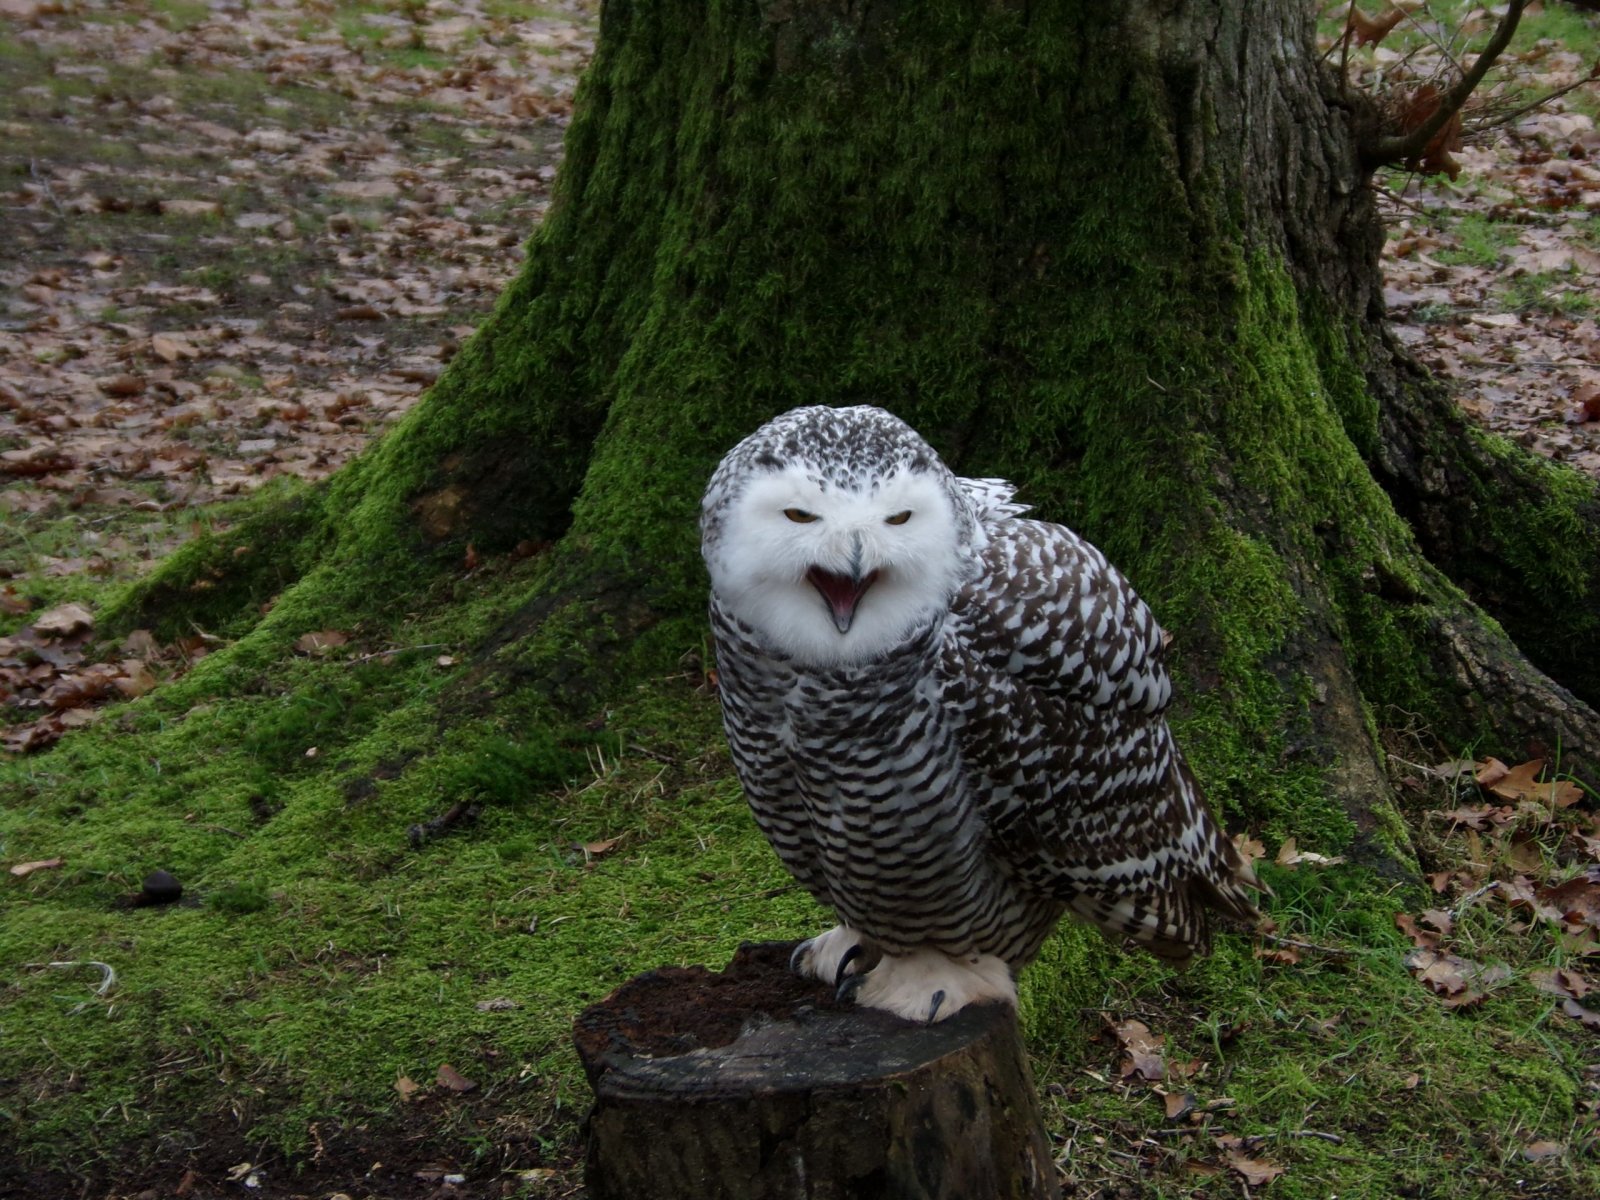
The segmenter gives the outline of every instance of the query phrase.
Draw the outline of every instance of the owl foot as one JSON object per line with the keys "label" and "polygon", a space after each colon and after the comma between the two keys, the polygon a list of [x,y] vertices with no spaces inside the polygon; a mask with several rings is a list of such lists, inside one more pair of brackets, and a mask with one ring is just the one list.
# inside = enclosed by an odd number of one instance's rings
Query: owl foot
{"label": "owl foot", "polygon": [[1015,982],[1006,963],[994,955],[951,956],[928,948],[903,955],[884,955],[874,968],[845,976],[839,985],[838,998],[852,1000],[858,1005],[888,1011],[908,1020],[931,1023],[951,1017],[970,1004],[995,1000],[1014,1006],[1016,1002]]}
{"label": "owl foot", "polygon": [[878,960],[880,953],[872,942],[856,930],[843,925],[800,943],[791,954],[790,969],[797,974],[813,978],[840,988],[849,980],[870,969]]}

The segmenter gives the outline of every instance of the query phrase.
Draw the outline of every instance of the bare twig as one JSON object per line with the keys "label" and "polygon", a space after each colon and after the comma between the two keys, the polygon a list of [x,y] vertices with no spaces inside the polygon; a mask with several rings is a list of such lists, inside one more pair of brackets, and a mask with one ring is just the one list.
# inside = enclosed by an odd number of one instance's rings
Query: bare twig
{"label": "bare twig", "polygon": [[391,648],[350,659],[344,660],[344,665],[354,665],[377,659],[406,653],[429,650],[449,648],[450,644],[444,643],[435,643]]}
{"label": "bare twig", "polygon": [[1274,934],[1258,932],[1254,935],[1266,942],[1283,947],[1312,951],[1336,957],[1356,957],[1358,952],[1350,949],[1330,947],[1288,938]]}
{"label": "bare twig", "polygon": [[1527,0],[1509,0],[1506,12],[1486,46],[1455,86],[1445,94],[1432,114],[1414,129],[1407,133],[1379,139],[1363,152],[1363,159],[1369,167],[1415,159],[1424,152],[1434,138],[1456,115],[1510,42],[1520,21]]}
{"label": "bare twig", "polygon": [[1345,1140],[1342,1136],[1333,1133],[1313,1130],[1298,1130],[1294,1131],[1283,1131],[1279,1136],[1295,1138],[1308,1138],[1322,1140],[1337,1145],[1342,1145]]}
{"label": "bare twig", "polygon": [[38,181],[48,199],[61,217],[66,218],[68,214],[56,196],[50,182],[49,178],[41,173],[36,162],[30,158],[29,165],[30,175]]}
{"label": "bare twig", "polygon": [[1565,95],[1578,88],[1586,86],[1600,79],[1600,61],[1586,75],[1571,83],[1551,91],[1533,100],[1502,113],[1494,115],[1491,119],[1474,122],[1474,130],[1498,127],[1506,125],[1529,112],[1535,111],[1551,101]]}

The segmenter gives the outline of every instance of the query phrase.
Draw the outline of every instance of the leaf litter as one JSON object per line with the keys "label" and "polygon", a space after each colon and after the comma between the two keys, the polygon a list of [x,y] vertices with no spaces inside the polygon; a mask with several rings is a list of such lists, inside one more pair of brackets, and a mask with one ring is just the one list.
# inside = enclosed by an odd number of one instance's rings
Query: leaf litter
{"label": "leaf litter", "polygon": [[[330,475],[415,404],[521,266],[523,244],[546,210],[577,78],[592,49],[597,6],[590,0],[521,6],[465,0],[342,9],[280,0],[218,1],[175,18],[156,0],[121,5],[114,21],[93,4],[8,3],[8,91],[0,97],[0,197],[7,234],[0,242],[0,635],[0,749],[18,754],[43,749],[117,699],[141,694],[211,648],[202,640],[112,648],[92,663],[92,617],[82,604],[40,608],[11,578],[137,575],[203,527],[182,515],[286,476],[311,481]],[[37,550],[19,531],[72,513],[85,554]],[[349,635],[327,630],[300,639],[301,654],[334,654]],[[133,515],[144,521],[137,536],[102,531]]]}

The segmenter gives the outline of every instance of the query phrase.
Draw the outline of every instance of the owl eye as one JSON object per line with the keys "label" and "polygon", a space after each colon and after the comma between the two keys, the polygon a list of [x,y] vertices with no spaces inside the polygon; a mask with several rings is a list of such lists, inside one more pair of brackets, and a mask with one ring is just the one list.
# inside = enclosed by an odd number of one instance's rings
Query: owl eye
{"label": "owl eye", "polygon": [[812,523],[819,519],[817,515],[798,508],[788,508],[784,510],[784,514],[790,521],[798,523]]}
{"label": "owl eye", "polygon": [[885,518],[885,523],[896,526],[905,524],[913,514],[909,509]]}

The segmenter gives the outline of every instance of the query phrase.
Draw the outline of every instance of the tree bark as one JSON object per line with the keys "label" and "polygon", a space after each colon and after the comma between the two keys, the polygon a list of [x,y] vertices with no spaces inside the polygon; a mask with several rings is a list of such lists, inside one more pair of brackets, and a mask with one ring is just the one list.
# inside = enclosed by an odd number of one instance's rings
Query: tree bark
{"label": "tree bark", "polygon": [[577,1018],[576,1042],[597,1101],[588,1121],[587,1188],[594,1200],[745,1200],[797,1196],[829,1200],[1043,1200],[1060,1194],[1014,1012],[1002,1006],[975,1006],[939,1025],[918,1025],[868,1010],[831,1007],[831,990],[799,979],[786,969],[792,943],[743,947],[726,970],[715,975],[700,968],[666,968],[637,978]]}
{"label": "tree bark", "polygon": [[1446,752],[1558,743],[1563,768],[1600,783],[1600,719],[1594,712],[1600,644],[1600,511],[1593,483],[1470,428],[1384,336],[1378,258],[1382,237],[1361,148],[1381,133],[1376,115],[1320,62],[1310,8],[1298,0],[1211,4],[1132,0],[1087,6],[824,0],[607,0],[596,57],[583,82],[552,210],[495,315],[401,428],[317,495],[315,530],[242,566],[230,542],[196,551],[125,604],[128,625],[194,581],[246,603],[298,573],[315,585],[287,590],[262,624],[286,630],[337,600],[357,615],[462,555],[547,543],[542,576],[463,686],[479,696],[534,686],[556,722],[581,716],[619,689],[666,672],[701,645],[704,583],[696,550],[696,499],[717,457],[770,415],[798,404],[876,402],[906,418],[961,472],[1012,478],[1039,515],[1076,526],[1128,574],[1175,637],[1179,733],[1212,800],[1233,818],[1308,843],[1351,844],[1373,862],[1405,863],[1406,837],[1390,806],[1378,727],[1420,721]]}

